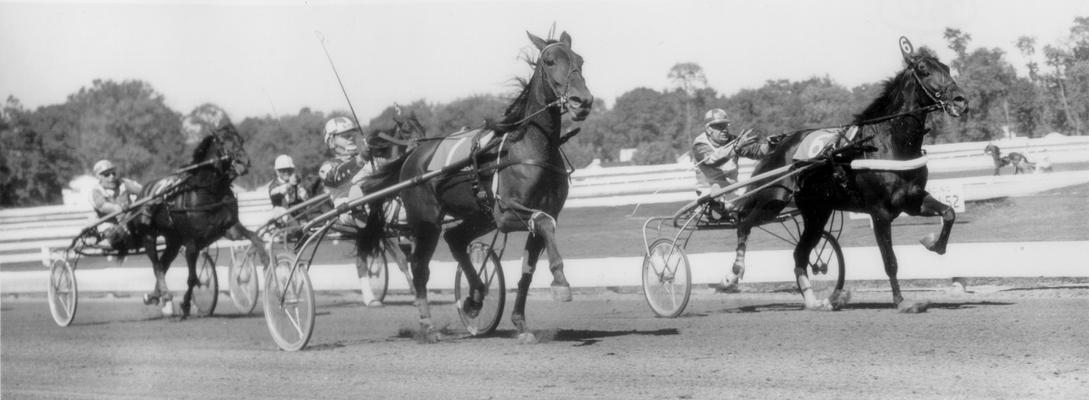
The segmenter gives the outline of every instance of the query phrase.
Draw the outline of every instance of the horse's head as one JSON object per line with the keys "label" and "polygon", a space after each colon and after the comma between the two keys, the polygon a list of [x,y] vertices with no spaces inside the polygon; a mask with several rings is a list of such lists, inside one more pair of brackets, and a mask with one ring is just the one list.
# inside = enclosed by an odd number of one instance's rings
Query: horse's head
{"label": "horse's head", "polygon": [[187,120],[186,124],[198,125],[209,132],[194,150],[191,164],[208,163],[217,170],[227,175],[232,179],[247,173],[250,163],[248,156],[244,148],[244,141],[235,128],[228,119],[224,118],[214,121],[202,121],[194,122]]}
{"label": "horse's head", "polygon": [[527,32],[530,40],[540,51],[536,68],[552,91],[552,98],[547,99],[548,102],[559,101],[562,106],[573,113],[573,119],[577,121],[584,120],[590,112],[593,102],[593,96],[587,88],[582,72],[583,58],[572,50],[570,35],[565,32],[561,34],[559,41],[547,41]]}
{"label": "horse's head", "polygon": [[996,145],[992,144],[988,144],[985,148],[984,150],[984,154],[992,154],[996,155],[1001,153],[999,149]]}
{"label": "horse's head", "polygon": [[952,117],[959,117],[968,111],[969,103],[964,94],[950,74],[950,68],[938,60],[930,51],[923,49],[917,52],[907,38],[900,37],[900,48],[907,65],[907,70],[914,76],[922,95],[919,103],[923,106],[936,105]]}

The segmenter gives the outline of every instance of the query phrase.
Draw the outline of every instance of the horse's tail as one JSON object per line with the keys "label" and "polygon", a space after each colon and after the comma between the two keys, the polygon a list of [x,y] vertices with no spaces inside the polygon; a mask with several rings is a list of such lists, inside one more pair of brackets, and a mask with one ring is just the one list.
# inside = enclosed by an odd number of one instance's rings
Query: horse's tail
{"label": "horse's tail", "polygon": [[[359,256],[377,256],[380,244],[385,234],[385,227],[386,221],[384,209],[384,200],[380,199],[367,205],[369,210],[366,225],[360,230],[356,240],[356,251]],[[367,177],[360,186],[363,193],[372,193],[398,183],[401,169],[409,152],[389,162]]]}

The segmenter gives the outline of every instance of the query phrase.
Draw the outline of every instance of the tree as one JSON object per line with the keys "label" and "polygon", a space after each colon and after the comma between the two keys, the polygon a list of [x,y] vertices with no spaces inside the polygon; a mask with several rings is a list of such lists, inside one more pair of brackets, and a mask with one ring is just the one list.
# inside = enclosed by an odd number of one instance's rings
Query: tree
{"label": "tree", "polygon": [[684,123],[684,132],[691,132],[696,112],[694,108],[693,100],[698,90],[707,88],[707,79],[702,69],[698,64],[689,62],[675,64],[668,73],[668,77],[674,84],[684,95],[683,99],[684,111],[683,119]]}
{"label": "tree", "polygon": [[17,99],[9,97],[0,113],[0,169],[6,171],[0,182],[0,207],[45,205],[56,203],[61,200],[62,190],[66,187],[69,180],[81,171],[80,163],[76,156],[77,152],[70,113],[64,105],[42,107],[33,113],[25,110]]}
{"label": "tree", "polygon": [[85,87],[69,97],[63,109],[66,115],[57,117],[73,125],[73,136],[77,137],[79,159],[85,170],[89,170],[92,164],[101,159],[110,159],[119,166],[119,171],[137,180],[147,180],[168,174],[183,163],[188,162],[189,154],[178,150],[185,148],[180,115],[166,106],[163,96],[157,93],[148,83],[136,80],[117,82],[106,80],[94,80],[90,88]]}

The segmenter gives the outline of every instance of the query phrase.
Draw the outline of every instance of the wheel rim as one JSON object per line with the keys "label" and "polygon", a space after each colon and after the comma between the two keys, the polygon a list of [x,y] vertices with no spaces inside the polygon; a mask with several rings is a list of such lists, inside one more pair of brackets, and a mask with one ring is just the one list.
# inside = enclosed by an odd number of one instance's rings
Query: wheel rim
{"label": "wheel rim", "polygon": [[[484,284],[486,292],[481,310],[475,318],[471,318],[458,307],[459,316],[467,330],[470,334],[476,336],[490,334],[496,329],[501,318],[505,303],[505,279],[498,256],[494,253],[488,245],[478,242],[471,245],[469,251],[470,259]],[[466,298],[470,292],[469,282],[460,269],[456,273],[455,300],[460,301]]]}
{"label": "wheel rim", "polygon": [[396,263],[396,259],[390,252],[395,250],[383,241],[381,250],[378,255],[371,257],[367,260],[368,264],[368,281],[375,298],[380,302],[384,300],[388,287],[388,265],[391,261]]}
{"label": "wheel rim", "polygon": [[682,250],[666,240],[661,240],[650,246],[650,253],[644,258],[643,269],[643,287],[646,300],[651,308],[657,315],[665,317],[674,317],[680,315],[686,306],[689,299],[691,287],[691,279],[687,257]]}
{"label": "wheel rim", "polygon": [[66,260],[58,259],[53,261],[50,274],[50,281],[48,289],[48,294],[50,311],[55,321],[59,326],[64,327],[68,326],[74,318],[77,304],[77,289],[74,271]]}
{"label": "wheel rim", "polygon": [[266,288],[264,297],[266,322],[274,339],[279,347],[286,351],[295,351],[304,348],[310,338],[314,323],[314,301],[311,283],[306,270],[300,266],[292,273],[292,267],[295,262],[294,256],[290,254],[280,254],[269,271],[269,275],[266,280]]}
{"label": "wheel rim", "polygon": [[233,260],[229,268],[229,276],[230,286],[229,290],[232,301],[238,310],[245,314],[251,313],[256,305],[259,289],[259,284],[255,260],[256,255],[254,249],[250,248],[244,254],[241,260]]}
{"label": "wheel rim", "polygon": [[[197,308],[198,315],[209,316],[213,314],[218,301],[218,278],[216,268],[216,258],[206,249],[202,254],[201,261],[197,269],[197,275],[198,283],[193,289],[193,303]],[[218,257],[218,249],[215,252]]]}
{"label": "wheel rim", "polygon": [[845,269],[842,251],[836,239],[828,233],[823,232],[820,240],[809,253],[808,271],[812,290],[817,299],[833,299],[836,292],[843,289]]}

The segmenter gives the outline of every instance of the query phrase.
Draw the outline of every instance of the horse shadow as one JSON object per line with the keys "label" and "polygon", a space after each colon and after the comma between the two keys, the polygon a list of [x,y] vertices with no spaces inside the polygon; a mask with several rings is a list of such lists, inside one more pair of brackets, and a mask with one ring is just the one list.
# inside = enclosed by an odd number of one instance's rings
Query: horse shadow
{"label": "horse shadow", "polygon": [[[706,316],[712,314],[737,314],[771,312],[805,311],[804,305],[800,303],[771,303],[769,304],[748,305],[694,314],[694,316]],[[926,305],[926,309],[958,310],[992,306],[1007,306],[1016,304],[1011,302],[981,301],[966,301],[962,302],[930,302]],[[854,310],[894,310],[898,307],[890,302],[861,302],[857,303],[849,303],[838,312],[848,312]]]}

